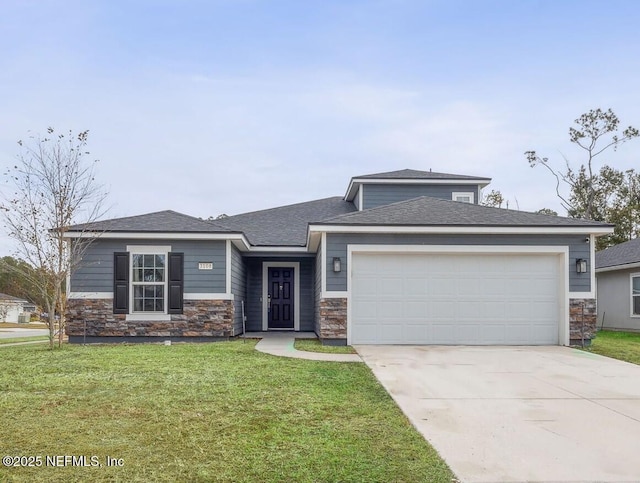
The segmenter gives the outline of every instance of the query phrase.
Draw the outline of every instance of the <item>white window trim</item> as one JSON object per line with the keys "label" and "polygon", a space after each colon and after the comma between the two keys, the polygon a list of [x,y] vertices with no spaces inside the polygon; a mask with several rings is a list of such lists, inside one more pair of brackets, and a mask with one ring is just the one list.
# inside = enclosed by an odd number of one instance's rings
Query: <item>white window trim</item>
{"label": "white window trim", "polygon": [[[168,254],[172,251],[171,246],[128,245],[126,248],[130,255],[129,266],[129,312],[126,316],[126,321],[139,321],[143,320],[160,321],[166,321],[171,320],[171,315],[167,312],[168,304]],[[137,254],[156,255],[165,255],[165,261],[164,301],[164,312],[134,312],[133,279],[133,255]]]}
{"label": "white window trim", "polygon": [[[454,201],[458,201],[457,198],[460,197],[469,197],[470,199],[470,204],[474,204],[475,202],[475,193],[473,192],[452,192],[452,200]],[[460,201],[463,202],[465,201]]]}
{"label": "white window trim", "polygon": [[[640,278],[640,272],[635,272],[637,273],[632,273],[629,275],[629,279],[630,285],[629,284],[630,304],[630,317],[633,318],[640,318],[640,314],[634,314],[633,307],[634,307],[633,300],[634,296],[633,291],[633,278]],[[636,297],[640,297],[640,294],[637,294]]]}

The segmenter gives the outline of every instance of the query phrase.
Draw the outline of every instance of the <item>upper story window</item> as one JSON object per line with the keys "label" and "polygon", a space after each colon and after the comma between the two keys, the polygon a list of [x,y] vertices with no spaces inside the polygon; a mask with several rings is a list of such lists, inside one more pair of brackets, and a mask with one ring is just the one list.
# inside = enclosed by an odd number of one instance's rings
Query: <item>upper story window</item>
{"label": "upper story window", "polygon": [[640,274],[632,274],[631,277],[631,315],[636,316],[640,316]]}
{"label": "upper story window", "polygon": [[475,201],[475,197],[473,192],[453,192],[452,195],[452,200],[455,201],[468,203],[472,203],[472,205]]}

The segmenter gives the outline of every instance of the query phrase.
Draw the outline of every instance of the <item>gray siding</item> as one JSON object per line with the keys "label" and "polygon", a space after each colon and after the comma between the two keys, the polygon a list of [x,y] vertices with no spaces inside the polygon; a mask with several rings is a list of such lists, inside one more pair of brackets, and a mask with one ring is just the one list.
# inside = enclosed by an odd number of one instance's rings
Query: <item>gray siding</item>
{"label": "gray siding", "polygon": [[[184,287],[185,293],[226,293],[226,283],[225,272],[226,268],[225,241],[159,240],[120,240],[98,239],[90,245],[84,255],[80,266],[74,272],[71,277],[71,291],[78,292],[113,292],[113,252],[126,251],[127,245],[140,245],[153,246],[164,245],[171,246],[172,251],[184,253]],[[214,270],[198,270],[198,262],[214,262]]]}
{"label": "gray siding", "polygon": [[[414,245],[514,245],[518,246],[531,245],[569,246],[569,290],[573,292],[590,292],[590,273],[577,274],[575,268],[576,259],[583,258],[588,260],[588,268],[591,269],[592,263],[590,259],[590,245],[584,241],[587,235],[559,235],[555,236],[545,235],[414,235],[386,234],[327,234],[326,269],[326,291],[347,291],[347,244]],[[338,273],[332,272],[332,257],[340,257],[342,261],[342,270]]]}
{"label": "gray siding", "polygon": [[233,335],[241,334],[243,330],[242,311],[242,307],[243,301],[246,305],[246,288],[247,286],[246,271],[244,260],[239,250],[231,243],[231,293],[234,294],[234,314]]}
{"label": "gray siding", "polygon": [[624,330],[640,331],[640,317],[631,317],[631,294],[630,275],[640,273],[639,268],[625,270],[597,273],[597,311],[598,315],[597,328]]}
{"label": "gray siding", "polygon": [[245,263],[247,271],[247,291],[246,314],[247,318],[246,327],[247,331],[262,331],[262,263],[267,261],[290,262],[300,262],[300,273],[295,275],[299,276],[300,288],[300,331],[314,331],[315,298],[314,283],[314,268],[315,258],[246,258]]}
{"label": "gray siding", "polygon": [[361,187],[363,190],[363,209],[367,209],[416,198],[423,196],[428,196],[440,199],[452,200],[452,192],[474,192],[474,202],[478,204],[478,198],[479,186],[475,185],[426,185],[404,184],[366,184]]}

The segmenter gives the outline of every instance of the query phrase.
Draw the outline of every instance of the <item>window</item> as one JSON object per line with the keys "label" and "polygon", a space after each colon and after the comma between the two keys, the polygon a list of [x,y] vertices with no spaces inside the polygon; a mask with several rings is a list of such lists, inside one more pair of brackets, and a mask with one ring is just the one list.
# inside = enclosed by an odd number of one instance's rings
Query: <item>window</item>
{"label": "window", "polygon": [[133,299],[133,312],[165,312],[166,272],[166,254],[132,254],[132,277]]}
{"label": "window", "polygon": [[469,203],[474,203],[474,193],[472,192],[453,192],[452,195],[452,199],[453,201]]}
{"label": "window", "polygon": [[631,315],[636,316],[640,316],[640,274],[632,274],[631,277]]}
{"label": "window", "polygon": [[128,246],[126,252],[114,252],[114,294],[113,311],[117,314],[126,314],[128,320],[169,320],[171,314],[183,314],[184,286],[184,253],[171,252],[171,246]]}

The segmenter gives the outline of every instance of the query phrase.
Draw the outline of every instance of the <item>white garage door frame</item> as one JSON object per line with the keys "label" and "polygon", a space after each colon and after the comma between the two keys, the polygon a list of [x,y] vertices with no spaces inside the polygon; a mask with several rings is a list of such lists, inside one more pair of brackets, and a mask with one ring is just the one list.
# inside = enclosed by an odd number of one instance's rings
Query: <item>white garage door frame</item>
{"label": "white garage door frame", "polygon": [[347,300],[347,344],[351,345],[352,341],[352,269],[351,271],[353,254],[373,254],[377,253],[392,254],[431,254],[454,255],[495,254],[515,255],[519,254],[528,255],[558,255],[558,271],[560,275],[558,301],[559,299],[559,332],[558,336],[559,344],[567,346],[570,344],[569,319],[569,266],[568,262],[569,250],[567,246],[531,246],[501,245],[368,245],[348,244],[347,249]]}

